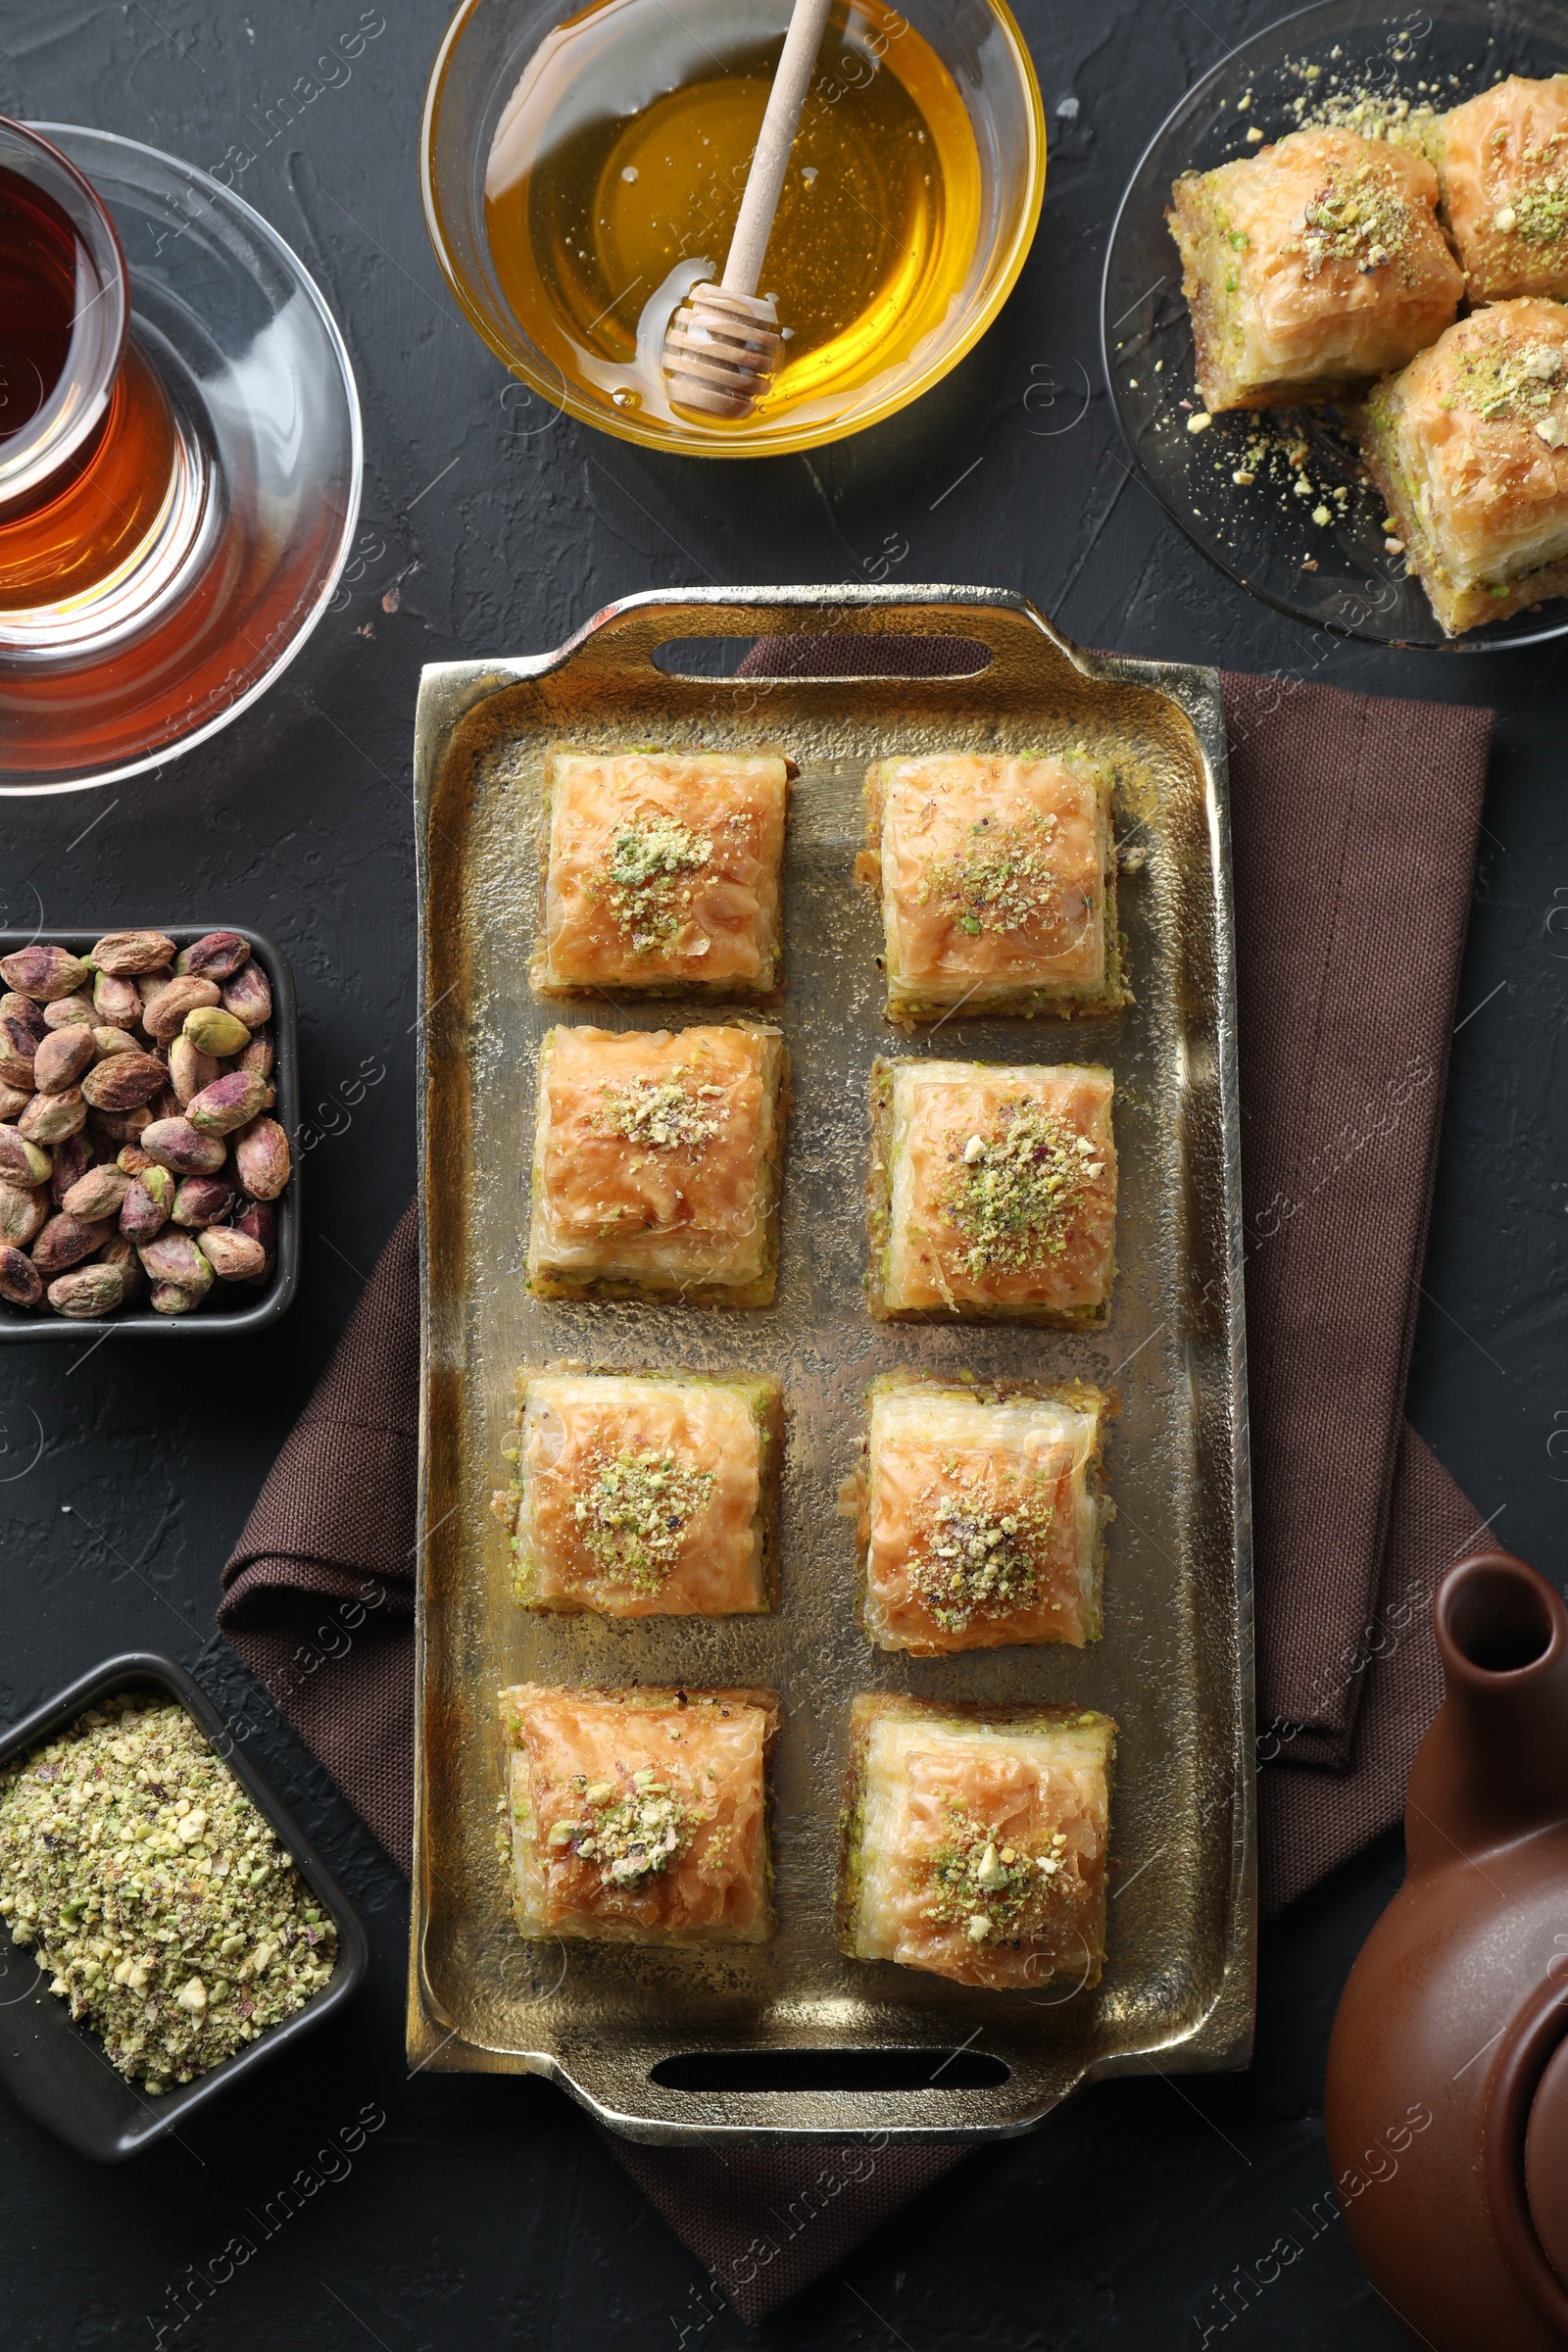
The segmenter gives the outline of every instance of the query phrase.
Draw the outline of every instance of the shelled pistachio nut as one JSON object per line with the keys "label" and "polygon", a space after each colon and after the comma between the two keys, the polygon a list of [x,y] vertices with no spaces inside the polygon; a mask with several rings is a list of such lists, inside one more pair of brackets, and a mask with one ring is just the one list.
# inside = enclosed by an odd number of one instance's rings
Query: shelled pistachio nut
{"label": "shelled pistachio nut", "polygon": [[42,1004],[74,994],[85,983],[90,984],[91,966],[88,959],[73,955],[57,945],[35,942],[0,959],[0,973],[8,987]]}
{"label": "shelled pistachio nut", "polygon": [[216,983],[193,976],[172,978],[142,1004],[142,1025],[159,1044],[167,1044],[178,1033],[188,1013],[195,1007],[218,1004],[220,992]]}
{"label": "shelled pistachio nut", "polygon": [[33,1066],[33,1083],[39,1094],[60,1094],[74,1086],[93,1063],[97,1050],[91,1027],[79,1024],[55,1028],[37,1047]]}
{"label": "shelled pistachio nut", "polygon": [[129,1182],[119,1212],[120,1231],[128,1240],[138,1245],[153,1240],[170,1220],[176,1190],[175,1181],[169,1171],[155,1165],[150,1166]]}
{"label": "shelled pistachio nut", "polygon": [[272,1030],[269,1024],[252,1033],[250,1042],[238,1056],[238,1067],[267,1079],[272,1077],[275,1061],[275,1047]]}
{"label": "shelled pistachio nut", "polygon": [[129,1029],[107,1025],[98,1025],[92,1032],[99,1056],[106,1058],[113,1055],[142,1051],[139,1042]]}
{"label": "shelled pistachio nut", "polygon": [[180,1104],[188,1108],[193,1098],[220,1076],[220,1065],[217,1057],[200,1050],[183,1031],[171,1042],[169,1049],[169,1080]]}
{"label": "shelled pistachio nut", "polygon": [[135,1246],[125,1237],[117,1232],[112,1234],[92,1262],[119,1267],[122,1282],[122,1304],[130,1304],[143,1289],[146,1281]]}
{"label": "shelled pistachio nut", "polygon": [[100,970],[94,980],[92,1002],[96,1020],[119,1028],[131,1028],[141,1020],[142,1000],[132,979]]}
{"label": "shelled pistachio nut", "polygon": [[47,1152],[22,1135],[18,1127],[0,1124],[0,1179],[25,1188],[46,1183],[51,1171],[52,1162]]}
{"label": "shelled pistachio nut", "polygon": [[158,1119],[144,1129],[139,1140],[151,1157],[177,1176],[211,1174],[223,1164],[227,1152],[222,1140],[203,1135],[182,1115]]}
{"label": "shelled pistachio nut", "polygon": [[63,1271],[94,1253],[109,1237],[111,1228],[106,1221],[90,1221],[73,1216],[62,1210],[48,1220],[32,1245],[32,1261],[41,1275],[50,1276]]}
{"label": "shelled pistachio nut", "polygon": [[36,1042],[46,1034],[48,1025],[45,1016],[45,1009],[30,999],[15,991],[0,993],[0,1019],[14,1018],[22,1021]]}
{"label": "shelled pistachio nut", "polygon": [[232,931],[215,931],[205,935],[182,950],[174,959],[174,971],[180,975],[191,974],[219,981],[226,980],[251,958],[251,946],[241,935]]}
{"label": "shelled pistachio nut", "polygon": [[35,1094],[17,1121],[18,1132],[34,1145],[45,1146],[57,1144],[77,1133],[85,1123],[88,1106],[79,1089],[72,1088],[56,1094]]}
{"label": "shelled pistachio nut", "polygon": [[49,1192],[56,1206],[64,1204],[65,1195],[100,1157],[91,1137],[82,1130],[54,1148]]}
{"label": "shelled pistachio nut", "polygon": [[227,1058],[240,1054],[248,1044],[251,1033],[243,1021],[215,1004],[196,1007],[184,1019],[182,1033],[197,1050],[216,1058]]}
{"label": "shelled pistachio nut", "polygon": [[230,1281],[249,1281],[266,1270],[267,1254],[259,1242],[250,1235],[230,1226],[215,1225],[205,1231],[202,1238],[202,1249],[218,1278]]}
{"label": "shelled pistachio nut", "polygon": [[204,1228],[228,1215],[234,1203],[235,1194],[233,1185],[222,1175],[185,1177],[178,1183],[172,1200],[172,1219],[174,1224],[188,1230]]}
{"label": "shelled pistachio nut", "polygon": [[113,975],[139,975],[172,962],[174,955],[174,942],[158,930],[118,930],[102,937],[90,951],[90,961],[99,971]]}
{"label": "shelled pistachio nut", "polygon": [[122,1112],[93,1110],[90,1124],[94,1137],[118,1151],[122,1145],[138,1143],[147,1126],[152,1123],[154,1115],[151,1106],[144,1104]]}
{"label": "shelled pistachio nut", "polygon": [[241,1185],[254,1200],[274,1200],[286,1188],[290,1174],[290,1154],[286,1132],[276,1120],[263,1115],[237,1133],[234,1147],[235,1162]]}
{"label": "shelled pistachio nut", "polygon": [[88,1103],[97,1110],[126,1111],[151,1102],[169,1084],[170,1070],[160,1057],[139,1050],[132,1053],[120,1052],[106,1057],[85,1073],[81,1090]]}
{"label": "shelled pistachio nut", "polygon": [[0,1297],[19,1306],[28,1307],[36,1305],[43,1296],[43,1281],[31,1260],[19,1247],[0,1244]]}
{"label": "shelled pistachio nut", "polygon": [[117,1164],[128,1175],[134,1178],[142,1175],[146,1169],[156,1164],[138,1144],[126,1144],[117,1153]]}
{"label": "shelled pistachio nut", "polygon": [[0,1079],[0,1122],[10,1123],[15,1121],[31,1098],[32,1089],[13,1085]]}
{"label": "shelled pistachio nut", "polygon": [[47,1187],[25,1188],[0,1181],[0,1245],[22,1250],[31,1243],[48,1218],[51,1205]]}
{"label": "shelled pistachio nut", "polygon": [[49,1304],[60,1314],[74,1319],[89,1319],[109,1313],[122,1302],[124,1285],[122,1270],[117,1264],[99,1262],[80,1266],[51,1282],[47,1292]]}
{"label": "shelled pistachio nut", "polygon": [[85,1221],[96,1221],[117,1217],[133,1180],[110,1161],[89,1168],[67,1191],[61,1203],[64,1213]]}
{"label": "shelled pistachio nut", "polygon": [[92,1027],[95,1015],[91,995],[84,989],[42,1007],[40,1015],[45,1033],[63,1027],[74,1025]]}
{"label": "shelled pistachio nut", "polygon": [[271,991],[267,976],[260,964],[252,960],[241,966],[222,987],[222,1002],[224,1008],[237,1017],[248,1030],[256,1030],[270,1019],[272,1010]]}
{"label": "shelled pistachio nut", "polygon": [[0,1079],[13,1086],[33,1092],[33,1070],[36,1052],[41,1041],[29,1030],[18,1015],[0,1016]]}
{"label": "shelled pistachio nut", "polygon": [[189,1234],[171,1228],[167,1228],[151,1242],[138,1246],[138,1255],[144,1272],[155,1285],[172,1284],[188,1294],[193,1303],[206,1294],[213,1281],[213,1267]]}
{"label": "shelled pistachio nut", "polygon": [[222,1137],[258,1118],[272,1094],[267,1080],[253,1073],[237,1069],[220,1076],[192,1099],[187,1107],[187,1118],[201,1133]]}

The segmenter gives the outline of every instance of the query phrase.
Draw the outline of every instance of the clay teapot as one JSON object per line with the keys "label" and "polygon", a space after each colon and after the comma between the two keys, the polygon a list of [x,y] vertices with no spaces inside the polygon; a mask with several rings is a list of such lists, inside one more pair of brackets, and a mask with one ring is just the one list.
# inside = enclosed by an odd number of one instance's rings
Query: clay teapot
{"label": "clay teapot", "polygon": [[1558,1592],[1519,1558],[1491,1551],[1463,1561],[1445,1578],[1433,1606],[1447,1693],[1412,1766],[1406,1802],[1407,1880],[1366,1942],[1344,1991],[1331,2039],[1325,2099],[1328,2153],[1347,2227],[1366,2273],[1413,2340],[1441,2352],[1548,2352],[1568,2344],[1568,1610]]}

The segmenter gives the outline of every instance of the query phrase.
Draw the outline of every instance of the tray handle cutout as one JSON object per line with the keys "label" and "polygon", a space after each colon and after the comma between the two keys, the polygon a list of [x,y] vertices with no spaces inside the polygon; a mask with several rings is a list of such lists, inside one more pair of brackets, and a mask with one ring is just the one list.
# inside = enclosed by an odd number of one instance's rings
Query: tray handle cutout
{"label": "tray handle cutout", "polygon": [[673,638],[657,645],[650,656],[654,668],[678,678],[899,679],[912,677],[966,679],[982,675],[995,659],[991,648],[976,639],[955,634],[922,634],[911,631],[856,632],[848,629],[743,637],[731,636]]}
{"label": "tray handle cutout", "polygon": [[928,2092],[933,2090],[965,2091],[998,2087],[1009,2081],[1012,2069],[1001,2059],[970,2046],[896,2048],[849,2047],[767,2047],[746,2050],[675,2052],[650,2068],[650,2080],[664,2088],[701,2095],[717,2093]]}

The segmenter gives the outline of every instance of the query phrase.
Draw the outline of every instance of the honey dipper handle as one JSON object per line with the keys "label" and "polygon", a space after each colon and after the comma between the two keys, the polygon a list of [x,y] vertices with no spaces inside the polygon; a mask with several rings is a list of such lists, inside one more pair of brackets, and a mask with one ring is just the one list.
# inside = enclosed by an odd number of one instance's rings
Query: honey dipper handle
{"label": "honey dipper handle", "polygon": [[758,140],[721,282],[724,291],[750,296],[757,294],[763,262],[801,115],[829,12],[830,0],[796,0],[788,31]]}

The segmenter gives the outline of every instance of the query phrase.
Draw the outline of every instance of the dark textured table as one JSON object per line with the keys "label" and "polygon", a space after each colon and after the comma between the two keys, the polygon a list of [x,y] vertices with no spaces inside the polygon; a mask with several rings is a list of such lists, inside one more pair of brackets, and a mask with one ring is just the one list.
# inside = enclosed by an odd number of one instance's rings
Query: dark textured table
{"label": "dark textured table", "polygon": [[[1560,1233],[1568,1200],[1568,1088],[1561,1088],[1568,947],[1562,654],[1403,658],[1321,640],[1250,603],[1193,553],[1128,470],[1099,375],[1096,293],[1108,221],[1139,150],[1179,90],[1276,12],[1271,0],[1068,8],[1022,0],[1054,134],[1045,211],[1034,252],[1003,319],[952,378],[913,412],[814,457],[733,466],[662,460],[561,420],[542,434],[446,295],[419,216],[415,140],[446,0],[0,0],[0,113],[117,129],[210,167],[248,153],[235,183],[299,251],[340,318],[359,376],[368,431],[363,525],[343,595],[280,685],[233,729],[150,781],[4,808],[0,924],[239,919],[281,943],[299,981],[307,1104],[330,1133],[309,1156],[303,1298],[256,1343],[10,1349],[0,1356],[0,1508],[5,1512],[0,1718],[10,1721],[115,1647],[152,1644],[178,1654],[236,1715],[364,1908],[374,1943],[373,1984],[342,2028],[277,2062],[170,2148],[99,2173],[0,2106],[9,2352],[173,2343],[229,2352],[314,2347],[619,2346],[1037,2347],[1389,2346],[1399,2338],[1333,2218],[1319,2109],[1326,2037],[1345,1970],[1401,1869],[1392,1838],[1264,1936],[1257,2063],[1240,2079],[1127,2082],[1094,2090],[1033,2136],[979,2157],[756,2334],[742,2328],[566,2100],[536,2082],[408,2076],[401,2049],[407,1887],[212,1630],[221,1562],[413,1184],[415,975],[410,732],[422,662],[553,647],[608,599],[645,586],[877,578],[983,582],[1022,590],[1080,642],[1397,692],[1493,702],[1499,715],[1411,1392],[1412,1417],[1504,1541],[1554,1574],[1568,1451]],[[344,1087],[380,1063],[387,1076],[351,1103]]]}

